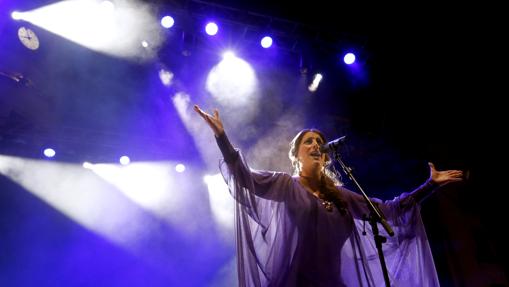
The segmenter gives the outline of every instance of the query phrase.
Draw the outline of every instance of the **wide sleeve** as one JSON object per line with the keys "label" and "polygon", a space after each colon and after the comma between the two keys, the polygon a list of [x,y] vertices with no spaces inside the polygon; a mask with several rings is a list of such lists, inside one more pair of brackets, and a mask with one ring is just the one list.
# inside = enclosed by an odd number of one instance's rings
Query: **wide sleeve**
{"label": "wide sleeve", "polygon": [[[390,200],[371,199],[384,214],[388,223],[394,231],[394,236],[389,236],[381,224],[378,224],[379,234],[383,236],[388,240],[383,244],[383,252],[392,286],[439,286],[438,277],[436,272],[430,247],[420,213],[420,201],[432,192],[434,185],[426,184],[409,193],[404,193]],[[369,223],[363,220],[364,215],[369,215],[369,210],[363,196],[343,188],[342,190],[354,219],[354,231],[350,239],[345,245],[342,256],[354,260],[355,264],[348,266],[343,266],[343,273],[348,282],[358,285],[358,279],[369,282],[378,282],[372,286],[384,286],[383,276],[378,253],[374,240],[373,232]],[[354,276],[347,274],[356,274]]]}
{"label": "wide sleeve", "polygon": [[[411,192],[409,193],[404,193],[390,200],[383,200],[376,198],[370,198],[373,203],[383,214],[391,225],[399,226],[408,224],[408,218],[404,217],[408,210],[411,214],[412,209],[416,209],[420,210],[420,203],[431,194],[438,186],[427,180],[426,182]],[[343,187],[338,187],[349,206],[351,212],[353,217],[358,219],[362,219],[369,214],[368,204],[362,195]]]}
{"label": "wide sleeve", "polygon": [[279,172],[263,171],[250,169],[240,151],[232,147],[225,134],[216,139],[224,158],[220,163],[220,169],[223,176],[235,201],[235,232],[237,256],[237,266],[239,286],[266,286],[267,282],[276,282],[284,278],[283,274],[288,271],[298,238],[296,227],[288,216],[288,203],[287,196],[291,193],[293,186],[293,180],[289,174]]}
{"label": "wide sleeve", "polygon": [[220,171],[228,186],[231,194],[237,203],[241,204],[248,214],[256,221],[261,224],[266,225],[260,220],[259,209],[259,203],[260,199],[282,202],[286,195],[288,189],[282,187],[289,184],[291,180],[291,176],[287,174],[279,172],[258,170],[251,169],[248,165],[245,159],[239,150],[233,147],[225,133],[222,133],[216,140],[224,159],[220,161]]}

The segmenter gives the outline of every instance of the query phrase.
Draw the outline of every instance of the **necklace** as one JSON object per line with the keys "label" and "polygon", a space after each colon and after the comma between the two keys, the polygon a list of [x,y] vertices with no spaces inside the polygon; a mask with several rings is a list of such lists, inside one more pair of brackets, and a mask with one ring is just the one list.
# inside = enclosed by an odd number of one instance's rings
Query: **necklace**
{"label": "necklace", "polygon": [[314,192],[314,195],[322,201],[321,203],[328,212],[332,212],[333,210],[333,203],[330,201],[325,199],[325,196],[321,193],[318,192],[316,195]]}
{"label": "necklace", "polygon": [[324,200],[322,203],[322,204],[328,212],[333,212],[333,203],[329,201]]}

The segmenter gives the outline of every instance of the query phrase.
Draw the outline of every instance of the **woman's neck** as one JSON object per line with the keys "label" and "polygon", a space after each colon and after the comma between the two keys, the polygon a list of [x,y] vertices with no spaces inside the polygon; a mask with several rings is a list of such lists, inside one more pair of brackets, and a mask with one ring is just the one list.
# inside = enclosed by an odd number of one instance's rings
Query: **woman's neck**
{"label": "woman's neck", "polygon": [[320,180],[321,176],[321,170],[319,169],[302,169],[299,173],[299,175],[310,179],[316,180]]}
{"label": "woman's neck", "polygon": [[318,190],[320,185],[321,176],[319,172],[317,173],[313,173],[309,174],[305,172],[301,171],[299,174],[300,179],[301,177],[301,182],[310,188],[314,190]]}

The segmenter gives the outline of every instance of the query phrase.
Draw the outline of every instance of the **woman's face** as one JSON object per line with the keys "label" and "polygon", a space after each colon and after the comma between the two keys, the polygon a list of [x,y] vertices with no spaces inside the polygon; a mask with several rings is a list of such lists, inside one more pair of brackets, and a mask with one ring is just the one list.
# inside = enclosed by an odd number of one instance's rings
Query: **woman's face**
{"label": "woman's face", "polygon": [[310,174],[317,171],[321,171],[325,164],[326,159],[326,154],[322,154],[320,151],[320,146],[324,144],[322,137],[317,133],[313,132],[308,132],[304,134],[298,149],[297,157],[300,163],[300,171],[306,174]]}

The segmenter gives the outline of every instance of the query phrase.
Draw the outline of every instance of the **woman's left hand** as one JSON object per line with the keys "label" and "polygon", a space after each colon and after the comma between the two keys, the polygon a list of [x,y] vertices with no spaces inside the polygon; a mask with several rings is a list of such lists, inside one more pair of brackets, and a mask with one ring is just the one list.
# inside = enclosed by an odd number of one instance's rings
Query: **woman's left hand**
{"label": "woman's left hand", "polygon": [[463,179],[463,171],[459,170],[448,170],[440,171],[436,170],[436,169],[433,163],[429,162],[428,163],[428,164],[430,168],[430,180],[434,183],[438,185],[444,185],[451,182],[455,182],[462,181]]}

